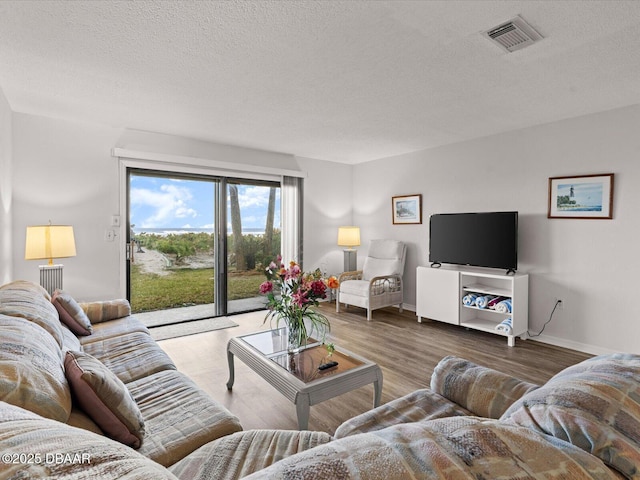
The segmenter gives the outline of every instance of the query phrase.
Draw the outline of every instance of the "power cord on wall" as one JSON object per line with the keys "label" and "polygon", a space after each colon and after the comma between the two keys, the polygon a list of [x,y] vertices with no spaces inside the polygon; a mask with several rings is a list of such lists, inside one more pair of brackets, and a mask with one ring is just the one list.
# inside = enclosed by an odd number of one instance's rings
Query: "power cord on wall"
{"label": "power cord on wall", "polygon": [[532,335],[527,329],[528,338],[532,338],[540,336],[543,332],[545,328],[551,321],[555,312],[558,307],[562,302],[562,300],[556,300],[556,302],[549,317],[549,318],[544,324],[542,328],[539,333]]}

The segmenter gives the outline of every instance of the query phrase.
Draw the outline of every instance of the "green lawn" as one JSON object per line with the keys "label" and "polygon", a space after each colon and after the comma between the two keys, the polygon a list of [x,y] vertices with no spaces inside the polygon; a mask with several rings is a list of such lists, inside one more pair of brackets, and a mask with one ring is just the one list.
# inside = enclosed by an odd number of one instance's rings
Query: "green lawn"
{"label": "green lawn", "polygon": [[[179,269],[173,270],[167,275],[141,273],[139,265],[132,265],[131,272],[131,306],[134,313],[187,306],[201,304],[214,303],[214,269]],[[264,275],[259,272],[253,271],[229,275],[228,290],[228,300],[233,300],[253,297],[259,295],[259,286],[265,279]]]}

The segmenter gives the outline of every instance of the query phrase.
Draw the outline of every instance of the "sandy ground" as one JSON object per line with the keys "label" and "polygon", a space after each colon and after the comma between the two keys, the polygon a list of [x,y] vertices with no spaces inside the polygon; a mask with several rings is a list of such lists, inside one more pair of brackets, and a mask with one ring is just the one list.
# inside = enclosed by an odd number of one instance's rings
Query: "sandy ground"
{"label": "sandy ground", "polygon": [[[142,273],[151,273],[161,275],[168,275],[172,269],[173,261],[169,256],[166,256],[160,252],[153,250],[143,249],[143,252],[134,251],[134,255],[133,259],[134,263],[141,266]],[[214,268],[213,257],[210,255],[197,255],[187,258],[178,268]]]}

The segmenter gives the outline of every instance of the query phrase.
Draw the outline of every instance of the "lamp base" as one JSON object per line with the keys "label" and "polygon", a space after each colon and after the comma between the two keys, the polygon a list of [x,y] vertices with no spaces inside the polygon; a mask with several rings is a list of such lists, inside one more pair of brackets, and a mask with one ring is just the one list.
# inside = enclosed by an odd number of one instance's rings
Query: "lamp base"
{"label": "lamp base", "polygon": [[55,265],[39,265],[40,273],[40,285],[51,295],[58,289],[62,290],[63,286],[63,264],[57,264]]}
{"label": "lamp base", "polygon": [[357,270],[357,251],[354,249],[343,249],[344,255],[344,271],[346,272],[353,271]]}

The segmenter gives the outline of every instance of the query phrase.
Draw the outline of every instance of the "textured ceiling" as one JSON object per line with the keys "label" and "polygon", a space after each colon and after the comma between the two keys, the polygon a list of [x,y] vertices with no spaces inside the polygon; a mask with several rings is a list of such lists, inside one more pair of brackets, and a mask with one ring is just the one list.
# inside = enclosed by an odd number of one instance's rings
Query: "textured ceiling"
{"label": "textured ceiling", "polygon": [[[640,103],[640,1],[187,1],[4,1],[0,1],[0,85],[13,111],[146,130],[348,163],[375,159],[624,106]],[[480,33],[521,14],[544,38],[539,44],[507,54]]]}

